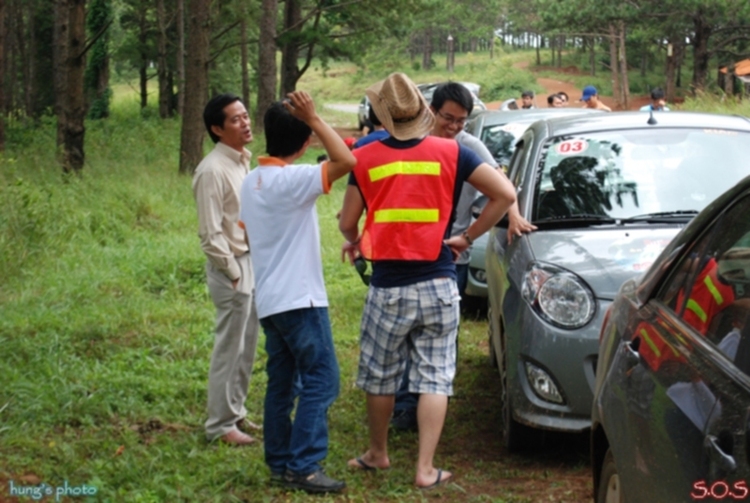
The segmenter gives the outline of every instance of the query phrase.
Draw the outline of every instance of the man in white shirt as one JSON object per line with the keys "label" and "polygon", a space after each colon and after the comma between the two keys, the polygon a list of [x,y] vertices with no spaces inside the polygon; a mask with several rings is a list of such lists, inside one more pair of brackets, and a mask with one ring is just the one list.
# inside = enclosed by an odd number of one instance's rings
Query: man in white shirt
{"label": "man in white shirt", "polygon": [[[240,219],[253,249],[252,260],[257,276],[257,297],[258,315],[266,336],[267,368],[268,381],[264,409],[265,439],[265,459],[272,473],[272,480],[286,487],[314,493],[337,492],[345,487],[345,483],[327,476],[319,463],[327,456],[328,444],[327,411],[339,393],[339,368],[335,353],[327,307],[328,303],[323,277],[318,220],[315,203],[318,197],[329,192],[332,183],[350,172],[356,163],[355,158],[337,133],[317,115],[312,99],[306,92],[296,91],[288,95],[289,99],[272,105],[263,117],[268,156],[258,158],[259,166],[248,175],[242,184]],[[312,131],[321,140],[330,159],[319,164],[293,164],[308,148]],[[291,417],[296,394],[297,403],[293,421]],[[294,387],[297,379],[301,382],[301,390]]]}

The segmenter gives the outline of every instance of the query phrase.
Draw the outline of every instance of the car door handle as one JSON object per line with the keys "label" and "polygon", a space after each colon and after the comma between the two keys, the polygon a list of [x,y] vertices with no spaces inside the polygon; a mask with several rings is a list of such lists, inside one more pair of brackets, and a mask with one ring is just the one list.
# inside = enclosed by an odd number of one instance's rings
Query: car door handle
{"label": "car door handle", "polygon": [[638,352],[639,343],[633,343],[636,341],[631,341],[624,344],[624,353],[627,370],[631,369],[640,363],[641,358]]}
{"label": "car door handle", "polygon": [[733,456],[726,454],[719,445],[718,438],[713,435],[706,435],[704,441],[704,445],[711,459],[723,470],[729,472],[733,472],[736,470],[737,466],[736,462]]}

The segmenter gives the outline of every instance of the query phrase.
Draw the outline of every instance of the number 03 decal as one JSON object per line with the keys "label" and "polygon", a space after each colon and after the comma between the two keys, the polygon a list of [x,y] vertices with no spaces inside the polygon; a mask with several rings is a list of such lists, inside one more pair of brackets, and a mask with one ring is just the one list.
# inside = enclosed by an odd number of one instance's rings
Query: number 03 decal
{"label": "number 03 decal", "polygon": [[558,144],[556,147],[556,153],[563,155],[573,155],[581,153],[588,149],[588,143],[584,140],[577,139],[575,140],[568,140]]}

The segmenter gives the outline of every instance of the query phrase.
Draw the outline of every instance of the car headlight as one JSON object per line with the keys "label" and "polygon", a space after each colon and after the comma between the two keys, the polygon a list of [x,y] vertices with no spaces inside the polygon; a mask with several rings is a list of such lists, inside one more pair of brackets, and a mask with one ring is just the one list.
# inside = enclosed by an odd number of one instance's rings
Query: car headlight
{"label": "car headlight", "polygon": [[587,324],[594,317],[596,305],[593,293],[580,277],[571,272],[550,264],[534,263],[525,274],[522,286],[522,296],[547,322],[565,329],[577,329]]}

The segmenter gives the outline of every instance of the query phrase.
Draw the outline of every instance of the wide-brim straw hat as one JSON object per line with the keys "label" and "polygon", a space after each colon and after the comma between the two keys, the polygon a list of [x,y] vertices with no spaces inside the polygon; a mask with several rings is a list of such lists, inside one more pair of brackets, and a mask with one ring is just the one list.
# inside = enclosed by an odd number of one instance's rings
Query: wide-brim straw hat
{"label": "wide-brim straw hat", "polygon": [[389,134],[400,141],[424,138],[432,131],[435,119],[425,99],[415,84],[404,73],[393,73],[385,79],[373,85],[365,91],[375,114]]}

